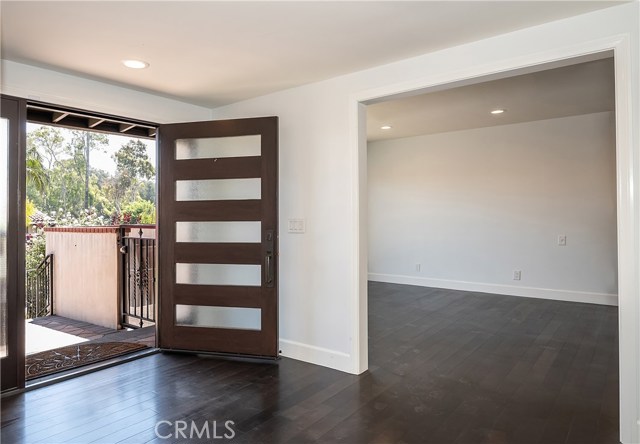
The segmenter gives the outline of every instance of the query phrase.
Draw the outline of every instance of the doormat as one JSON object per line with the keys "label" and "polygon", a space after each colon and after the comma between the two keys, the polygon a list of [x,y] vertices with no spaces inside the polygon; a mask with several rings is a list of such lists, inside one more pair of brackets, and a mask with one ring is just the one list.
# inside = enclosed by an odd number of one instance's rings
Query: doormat
{"label": "doormat", "polygon": [[31,379],[71,369],[90,364],[127,354],[147,348],[145,344],[122,342],[102,342],[104,343],[82,344],[73,345],[42,352],[36,353],[26,356],[26,379]]}

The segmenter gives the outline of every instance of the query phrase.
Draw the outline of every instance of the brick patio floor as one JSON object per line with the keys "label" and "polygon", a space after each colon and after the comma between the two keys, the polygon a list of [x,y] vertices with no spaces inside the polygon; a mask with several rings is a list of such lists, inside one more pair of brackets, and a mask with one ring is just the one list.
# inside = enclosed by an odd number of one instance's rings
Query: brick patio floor
{"label": "brick patio floor", "polygon": [[33,324],[86,339],[92,342],[130,342],[141,343],[151,347],[155,347],[155,326],[146,327],[138,329],[128,330],[116,330],[56,315],[43,317],[34,319],[30,321]]}

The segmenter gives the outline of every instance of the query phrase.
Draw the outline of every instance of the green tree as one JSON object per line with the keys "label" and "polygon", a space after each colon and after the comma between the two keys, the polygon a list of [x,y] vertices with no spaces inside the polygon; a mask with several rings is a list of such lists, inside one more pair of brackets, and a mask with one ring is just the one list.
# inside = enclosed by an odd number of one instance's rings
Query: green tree
{"label": "green tree", "polygon": [[139,194],[142,199],[146,200],[155,204],[156,200],[156,184],[155,180],[145,180],[147,181],[142,181],[139,187]]}
{"label": "green tree", "polygon": [[95,209],[97,213],[106,217],[109,217],[116,211],[115,206],[108,192],[109,187],[112,177],[108,172],[99,169],[91,168],[90,187],[90,206]]}
{"label": "green tree", "polygon": [[41,126],[29,132],[27,138],[27,163],[28,181],[27,194],[36,206],[49,213],[53,211],[72,214],[79,216],[80,210],[89,208],[92,199],[90,185],[91,170],[87,161],[90,151],[103,148],[109,143],[106,135],[90,133],[82,131],[71,131],[71,142],[64,145],[65,139],[62,129],[48,126]]}
{"label": "green tree", "polygon": [[144,199],[138,198],[138,199],[123,206],[122,213],[129,214],[131,215],[132,223],[147,224],[155,224],[156,218],[156,211],[154,203]]}
{"label": "green tree", "polygon": [[44,167],[48,170],[52,170],[55,165],[65,153],[64,138],[60,129],[49,126],[42,126],[29,132],[27,136],[27,142],[28,150],[32,149],[36,149],[44,160]]}
{"label": "green tree", "polygon": [[86,131],[72,131],[72,138],[71,142],[68,146],[68,153],[72,156],[75,161],[74,163],[78,169],[81,169],[81,173],[84,181],[84,209],[90,208],[90,152],[96,150],[101,150],[105,152],[108,145],[108,138],[105,134]]}
{"label": "green tree", "polygon": [[46,189],[49,183],[49,173],[64,153],[64,140],[60,129],[48,126],[42,126],[29,132],[27,136],[27,153],[26,160],[28,193],[34,201],[43,206],[46,204]]}
{"label": "green tree", "polygon": [[25,266],[27,271],[32,270],[37,268],[40,263],[44,260],[46,252],[46,242],[44,233],[40,233],[32,237],[32,239],[28,241],[26,245],[25,256]]}
{"label": "green tree", "polygon": [[49,212],[55,211],[59,213],[71,213],[77,215],[84,207],[83,197],[84,193],[84,187],[82,174],[82,170],[77,159],[72,158],[68,158],[58,162],[56,166],[50,173],[50,185],[48,189],[47,194],[45,210]]}
{"label": "green tree", "polygon": [[38,211],[36,207],[32,201],[28,198],[27,197],[25,206],[26,211],[26,215],[25,220],[27,228],[30,224],[30,218]]}
{"label": "green tree", "polygon": [[28,148],[32,161],[28,163],[30,170],[27,196],[35,207],[64,223],[74,224],[78,221],[86,219],[86,214],[90,213],[110,220],[114,214],[121,214],[121,207],[128,205],[128,209],[134,218],[144,223],[153,223],[155,219],[154,209],[155,201],[155,171],[146,153],[146,146],[140,140],[133,140],[123,145],[113,156],[116,166],[116,174],[90,167],[88,161],[92,152],[106,150],[109,138],[103,134],[41,126],[28,133]]}
{"label": "green tree", "polygon": [[35,146],[29,145],[27,149],[26,158],[26,171],[27,187],[33,187],[39,194],[44,194],[48,181],[47,173],[42,163],[42,158]]}
{"label": "green tree", "polygon": [[149,159],[146,150],[146,145],[139,140],[132,140],[120,147],[113,157],[116,163],[116,171],[115,178],[111,187],[111,192],[117,212],[121,212],[123,203],[127,201],[131,202],[137,199],[140,192],[140,184],[141,179],[152,179],[155,175],[155,170]]}

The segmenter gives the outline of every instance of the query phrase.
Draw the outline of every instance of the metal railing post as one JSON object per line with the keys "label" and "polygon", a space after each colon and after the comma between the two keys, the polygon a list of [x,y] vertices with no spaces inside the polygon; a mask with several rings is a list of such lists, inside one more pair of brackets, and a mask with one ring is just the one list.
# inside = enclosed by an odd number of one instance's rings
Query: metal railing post
{"label": "metal railing post", "polygon": [[53,254],[49,254],[44,259],[35,269],[27,270],[26,283],[26,290],[27,294],[26,305],[26,314],[27,318],[34,318],[53,314]]}

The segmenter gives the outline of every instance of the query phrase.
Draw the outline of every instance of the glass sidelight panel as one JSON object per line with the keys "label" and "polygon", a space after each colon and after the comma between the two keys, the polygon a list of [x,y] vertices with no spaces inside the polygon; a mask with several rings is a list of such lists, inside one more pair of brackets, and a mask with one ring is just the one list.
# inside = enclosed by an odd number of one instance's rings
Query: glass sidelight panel
{"label": "glass sidelight panel", "polygon": [[261,330],[261,309],[257,308],[231,307],[190,305],[176,304],[176,325],[183,326],[236,329],[253,330]]}
{"label": "glass sidelight panel", "polygon": [[176,181],[176,201],[182,201],[213,200],[238,200],[261,199],[261,178],[252,178],[250,179],[220,179],[198,180],[184,180]]}
{"label": "glass sidelight panel", "polygon": [[249,136],[221,137],[212,138],[180,139],[176,139],[176,160],[193,159],[234,157],[261,156],[261,135],[251,135]]}
{"label": "glass sidelight panel", "polygon": [[8,192],[9,188],[8,175],[8,166],[9,142],[8,137],[9,123],[8,119],[2,118],[0,121],[0,358],[5,358],[8,354],[8,315],[7,248],[8,205]]}
{"label": "glass sidelight panel", "polygon": [[232,222],[176,222],[176,242],[196,242],[229,243],[233,242],[242,243],[257,243],[261,242],[261,221],[236,221]]}
{"label": "glass sidelight panel", "polygon": [[176,284],[214,285],[260,286],[262,281],[261,278],[261,265],[229,264],[196,264],[176,263]]}

